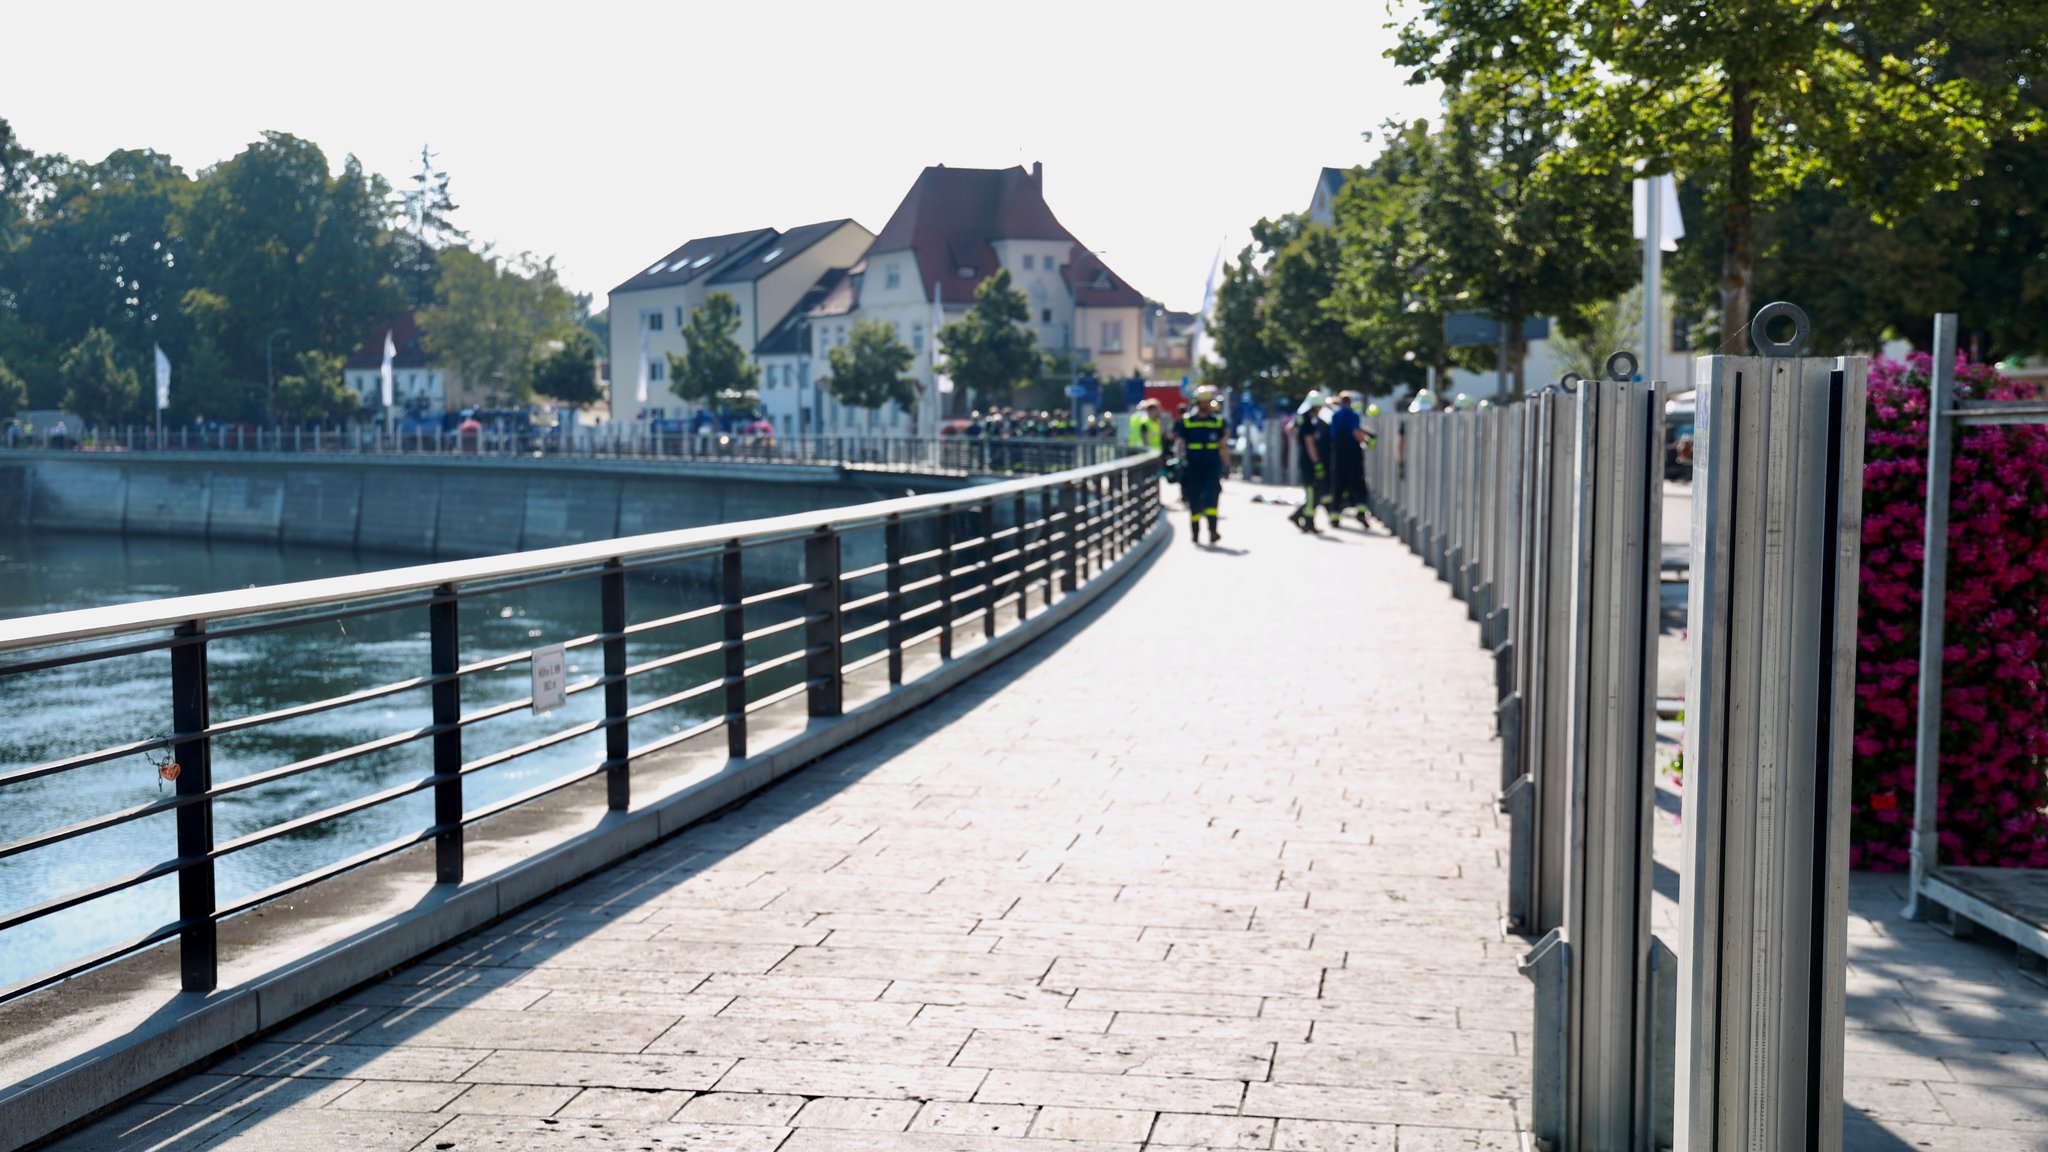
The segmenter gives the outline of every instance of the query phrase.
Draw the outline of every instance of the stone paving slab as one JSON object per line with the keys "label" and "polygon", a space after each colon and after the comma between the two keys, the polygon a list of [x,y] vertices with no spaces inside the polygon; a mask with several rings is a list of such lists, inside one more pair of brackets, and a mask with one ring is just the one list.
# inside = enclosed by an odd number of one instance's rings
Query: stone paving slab
{"label": "stone paving slab", "polygon": [[840,1149],[1507,1148],[1526,1109],[1528,992],[1498,931],[1506,831],[1492,810],[1491,671],[1459,604],[1384,533],[1305,538],[1234,486],[1225,503],[1228,548],[1195,548],[1180,538],[1137,580],[1019,658],[723,815],[465,940],[64,1142],[60,1148],[275,1147]]}

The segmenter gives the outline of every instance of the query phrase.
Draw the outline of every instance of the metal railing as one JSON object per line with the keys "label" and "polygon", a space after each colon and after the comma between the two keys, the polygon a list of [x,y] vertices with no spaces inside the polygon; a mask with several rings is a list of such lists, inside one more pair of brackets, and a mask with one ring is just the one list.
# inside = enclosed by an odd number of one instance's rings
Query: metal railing
{"label": "metal railing", "polygon": [[382,428],[174,427],[160,436],[148,426],[95,427],[54,438],[47,432],[3,442],[16,450],[71,450],[134,453],[250,453],[461,458],[498,457],[703,462],[823,466],[937,474],[1038,474],[1103,463],[1133,452],[1115,437],[918,437],[863,434],[780,437],[733,434],[668,432],[635,423],[560,430],[489,427],[466,433],[444,429],[388,431]]}
{"label": "metal railing", "polygon": [[[1609,361],[1610,381],[1567,380],[1512,406],[1372,418],[1383,452],[1371,463],[1374,512],[1465,600],[1495,658],[1502,751],[1502,808],[1510,817],[1508,929],[1538,939],[1520,965],[1537,986],[1530,1129],[1537,1148],[1668,1148],[1680,1134],[1695,1148],[1840,1147],[1848,759],[1865,361],[1798,358],[1806,318],[1788,305],[1769,305],[1751,327],[1763,357],[1712,356],[1699,361],[1700,433],[1693,517],[1685,813],[1686,859],[1681,875],[1682,953],[1650,934],[1656,644],[1659,612],[1662,384],[1631,382],[1635,359],[1624,352]],[[1792,317],[1800,334],[1782,346],[1762,335],[1773,317]]]}
{"label": "metal railing", "polygon": [[[631,806],[636,766],[698,749],[716,763],[750,754],[750,720],[784,703],[814,718],[841,715],[850,678],[904,685],[908,655],[943,668],[958,643],[984,642],[1114,570],[1158,522],[1158,457],[1142,455],[1048,476],[813,513],[330,579],[0,621],[0,691],[17,703],[86,698],[103,704],[92,723],[48,736],[41,756],[0,765],[0,795],[42,789],[15,814],[41,824],[0,845],[16,876],[72,877],[63,854],[88,838],[116,836],[127,855],[116,871],[0,910],[0,940],[67,913],[114,920],[145,885],[165,885],[162,922],[121,923],[119,938],[64,956],[0,989],[1,1001],[175,938],[187,991],[216,987],[220,921],[412,846],[431,842],[439,882],[463,880],[465,828],[599,777],[610,810]],[[244,877],[224,891],[222,868],[269,845],[336,834],[377,814],[388,836],[335,849],[319,865]],[[117,802],[81,811],[77,796],[98,790]],[[524,614],[545,593],[557,619]],[[158,791],[132,795],[141,773]],[[119,787],[96,787],[118,771]]]}

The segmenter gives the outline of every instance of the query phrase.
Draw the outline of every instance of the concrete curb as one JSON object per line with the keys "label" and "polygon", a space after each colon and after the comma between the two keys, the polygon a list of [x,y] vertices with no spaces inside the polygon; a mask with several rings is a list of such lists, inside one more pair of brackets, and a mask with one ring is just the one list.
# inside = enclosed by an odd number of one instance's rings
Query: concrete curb
{"label": "concrete curb", "polygon": [[0,1091],[0,1152],[9,1152],[92,1117],[131,1096],[511,913],[661,840],[922,706],[1056,629],[1124,580],[1167,541],[1170,531],[1162,518],[1116,565],[1049,609],[915,681],[680,789],[638,810],[607,817],[599,825],[500,873],[427,899],[367,933],[310,954],[251,981],[207,995],[180,995],[142,1029]]}

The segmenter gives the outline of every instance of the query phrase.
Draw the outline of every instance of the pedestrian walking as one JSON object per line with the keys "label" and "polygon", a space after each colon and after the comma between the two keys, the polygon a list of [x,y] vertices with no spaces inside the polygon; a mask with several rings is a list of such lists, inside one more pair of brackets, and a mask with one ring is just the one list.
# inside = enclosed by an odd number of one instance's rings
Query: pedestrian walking
{"label": "pedestrian walking", "polygon": [[1202,521],[1207,520],[1210,544],[1219,543],[1218,508],[1222,479],[1229,466],[1228,448],[1224,438],[1225,422],[1216,409],[1216,395],[1213,387],[1203,386],[1196,389],[1194,408],[1180,421],[1176,431],[1182,463],[1182,492],[1189,516],[1191,539],[1199,544]]}
{"label": "pedestrian walking", "polygon": [[1328,398],[1319,390],[1311,390],[1297,410],[1294,420],[1293,434],[1297,448],[1304,499],[1302,505],[1290,515],[1291,522],[1305,533],[1320,534],[1315,512],[1327,499],[1327,471],[1325,453],[1329,429],[1323,417]]}
{"label": "pedestrian walking", "polygon": [[1347,512],[1356,516],[1362,528],[1370,529],[1363,454],[1368,443],[1354,393],[1342,392],[1337,398],[1337,406],[1329,418],[1331,447],[1329,468],[1331,492],[1330,518],[1333,527],[1338,526]]}

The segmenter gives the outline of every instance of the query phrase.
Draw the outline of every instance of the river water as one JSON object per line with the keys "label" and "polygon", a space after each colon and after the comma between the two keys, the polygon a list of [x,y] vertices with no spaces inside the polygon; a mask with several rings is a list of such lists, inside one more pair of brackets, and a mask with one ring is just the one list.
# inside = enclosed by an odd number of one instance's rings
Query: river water
{"label": "river water", "polygon": [[[0,526],[0,616],[8,617],[350,574],[419,563],[410,557],[160,538],[38,534]],[[410,609],[212,642],[208,653],[213,724],[429,673],[425,609]],[[0,678],[0,773],[171,731],[168,654],[158,651]],[[137,872],[175,856],[174,817],[164,812],[0,861],[0,916]],[[176,920],[176,877],[167,875],[0,933],[0,989]],[[432,795],[424,791],[339,820],[320,822],[220,859],[216,884],[223,904],[417,831],[432,822]],[[225,796],[215,803],[216,844],[388,788],[400,787],[431,771],[431,740],[419,740]],[[431,723],[429,693],[416,690],[214,740],[214,779],[220,782]],[[147,757],[133,756],[0,788],[0,845],[157,800],[171,792]],[[598,631],[597,583],[578,581],[464,601],[460,610],[465,662]],[[603,733],[596,732],[465,778],[465,809],[473,810],[603,759]],[[602,716],[602,691],[586,691],[546,718],[522,709],[464,731],[466,761]],[[634,580],[634,621],[680,611],[702,603],[698,572]],[[526,695],[529,671],[525,662],[463,681],[464,712]],[[635,703],[712,675],[707,662],[694,661],[634,681]],[[710,715],[708,703],[696,701],[634,722],[635,745]],[[701,641],[703,622],[632,645],[633,662]],[[595,645],[569,652],[569,682],[597,673]]]}

